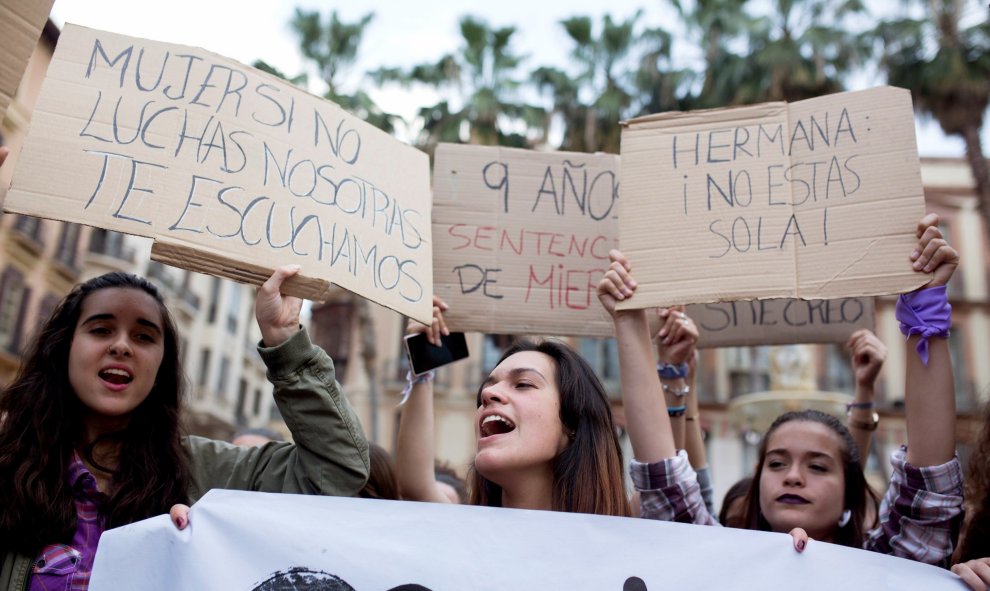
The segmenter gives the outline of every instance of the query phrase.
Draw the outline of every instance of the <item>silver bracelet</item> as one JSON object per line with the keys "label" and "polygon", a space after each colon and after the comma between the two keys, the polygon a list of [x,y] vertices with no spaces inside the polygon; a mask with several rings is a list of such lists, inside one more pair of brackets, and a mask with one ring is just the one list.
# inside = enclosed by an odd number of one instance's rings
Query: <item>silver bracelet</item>
{"label": "silver bracelet", "polygon": [[662,388],[665,393],[669,393],[677,397],[684,397],[690,393],[690,386],[686,385],[680,388],[672,387],[665,383],[662,383]]}

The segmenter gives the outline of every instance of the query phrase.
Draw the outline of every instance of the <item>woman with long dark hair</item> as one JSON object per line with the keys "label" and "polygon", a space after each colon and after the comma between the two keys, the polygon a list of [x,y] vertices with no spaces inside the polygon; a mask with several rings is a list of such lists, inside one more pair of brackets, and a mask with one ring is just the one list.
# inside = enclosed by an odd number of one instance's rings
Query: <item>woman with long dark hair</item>
{"label": "woman with long dark hair", "polygon": [[300,300],[279,295],[279,286],[299,268],[286,267],[275,272],[259,291],[255,309],[263,338],[259,350],[275,388],[275,397],[296,444],[274,442],[251,449],[182,434],[178,422],[185,389],[175,326],[158,290],[144,279],[124,273],[109,273],[81,284],[65,297],[37,335],[14,382],[0,396],[0,572],[0,590],[82,589],[87,586],[98,539],[104,530],[167,512],[173,504],[191,503],[212,488],[354,496],[363,485],[368,475],[368,448],[359,424],[334,379],[333,364],[323,351],[312,345],[299,325]]}
{"label": "woman with long dark hair", "polygon": [[[550,339],[541,342],[521,341],[508,348],[478,389],[474,427],[477,448],[469,481],[470,504],[623,516],[630,514],[623,484],[620,449],[606,391],[587,363],[567,345]],[[396,470],[403,499],[450,503],[434,478],[433,380],[411,378],[411,392],[402,409],[396,455]],[[438,345],[441,332],[446,332],[442,315],[443,303],[435,299],[434,324],[429,328],[410,321],[410,332],[426,331],[431,342]]]}
{"label": "woman with long dark hair", "polygon": [[[762,441],[757,470],[750,489],[745,524],[751,529],[793,533],[796,549],[803,550],[809,537],[894,555],[932,564],[945,564],[951,555],[962,516],[962,472],[955,452],[955,414],[953,379],[947,339],[951,313],[944,288],[958,264],[958,254],[942,239],[936,214],[929,214],[917,227],[918,245],[910,257],[914,270],[932,273],[932,280],[923,288],[900,297],[896,315],[908,340],[905,388],[908,445],[892,455],[893,476],[878,513],[879,526],[869,532],[866,524],[870,497],[857,447],[845,426],[833,417],[811,411],[786,414],[777,420]],[[663,409],[661,385],[654,370],[649,331],[645,310],[615,311],[615,304],[632,296],[636,287],[627,258],[613,250],[611,267],[599,285],[599,298],[615,319],[627,426],[634,451],[633,480],[640,491],[644,517],[712,525],[716,523],[703,504],[697,481],[684,453],[675,449],[668,409]]]}

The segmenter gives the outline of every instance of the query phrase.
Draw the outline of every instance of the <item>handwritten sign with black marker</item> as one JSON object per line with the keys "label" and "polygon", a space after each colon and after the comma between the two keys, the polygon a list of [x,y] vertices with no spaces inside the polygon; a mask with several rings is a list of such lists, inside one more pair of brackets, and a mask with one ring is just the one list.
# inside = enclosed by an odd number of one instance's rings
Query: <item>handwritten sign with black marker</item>
{"label": "handwritten sign with black marker", "polygon": [[855,331],[863,328],[873,330],[875,319],[873,299],[861,297],[829,300],[774,299],[700,304],[688,306],[686,312],[696,322],[700,335],[698,345],[702,348],[757,345],[772,345],[806,343],[844,342]]}
{"label": "handwritten sign with black marker", "polygon": [[908,257],[916,243],[915,228],[925,210],[909,91],[883,87],[865,91],[845,93],[790,104],[772,103],[732,109],[655,115],[633,119],[622,132],[623,205],[619,223],[623,250],[630,257],[640,285],[635,298],[620,308],[643,308],[662,305],[786,297],[822,299],[891,293],[913,289],[929,280],[911,269]]}
{"label": "handwritten sign with black marker", "polygon": [[68,25],[61,34],[5,206],[6,211],[86,224],[156,239],[153,256],[170,264],[259,284],[277,266],[296,262],[302,269],[284,291],[316,300],[324,300],[331,282],[424,322],[431,318],[432,267],[428,157],[339,108],[266,74],[201,49],[149,41]]}
{"label": "handwritten sign with black marker", "polygon": [[619,159],[615,155],[528,151],[517,149],[441,144],[435,154],[433,235],[435,239],[434,284],[438,294],[451,305],[446,319],[452,328],[506,334],[540,334],[590,336],[612,336],[612,322],[597,300],[595,288],[609,264],[608,253],[616,245]]}

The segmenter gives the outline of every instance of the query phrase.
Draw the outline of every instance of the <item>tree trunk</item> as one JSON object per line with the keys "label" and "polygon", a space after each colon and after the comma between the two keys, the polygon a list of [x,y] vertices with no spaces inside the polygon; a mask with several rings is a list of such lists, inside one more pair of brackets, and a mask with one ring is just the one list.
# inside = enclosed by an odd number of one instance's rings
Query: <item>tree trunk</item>
{"label": "tree trunk", "polygon": [[975,180],[975,188],[984,222],[984,231],[990,232],[990,167],[983,153],[980,141],[980,128],[975,125],[965,127],[963,132],[966,148],[966,156]]}

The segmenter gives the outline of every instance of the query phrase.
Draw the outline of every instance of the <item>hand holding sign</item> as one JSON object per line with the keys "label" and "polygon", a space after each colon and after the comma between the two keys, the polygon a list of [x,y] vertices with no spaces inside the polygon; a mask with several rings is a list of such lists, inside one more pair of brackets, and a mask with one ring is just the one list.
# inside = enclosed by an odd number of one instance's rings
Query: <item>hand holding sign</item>
{"label": "hand holding sign", "polygon": [[913,268],[917,271],[934,272],[934,277],[925,287],[933,287],[946,285],[954,272],[959,263],[959,255],[944,239],[938,226],[939,218],[937,214],[929,213],[918,224],[917,236],[920,240],[916,249],[910,257],[913,262]]}
{"label": "hand holding sign", "polygon": [[261,330],[263,345],[267,347],[275,347],[286,341],[294,334],[300,330],[299,320],[302,300],[296,297],[284,296],[280,293],[280,288],[285,280],[297,274],[301,268],[297,265],[285,265],[276,270],[272,275],[259,289],[256,296],[255,309],[256,318]]}
{"label": "hand holding sign", "polygon": [[441,342],[441,336],[450,334],[442,313],[448,309],[448,305],[441,299],[437,296],[433,296],[433,319],[429,326],[410,318],[407,323],[406,334],[413,335],[421,333],[425,333],[429,342],[433,345],[439,346]]}
{"label": "hand holding sign", "polygon": [[957,575],[974,591],[984,591],[990,588],[990,558],[981,558],[954,565],[951,570]]}
{"label": "hand holding sign", "polygon": [[612,249],[609,253],[610,266],[597,286],[597,295],[605,310],[615,319],[619,318],[622,313],[616,310],[617,302],[630,298],[637,286],[637,282],[631,276],[631,265],[626,257],[620,251]]}

